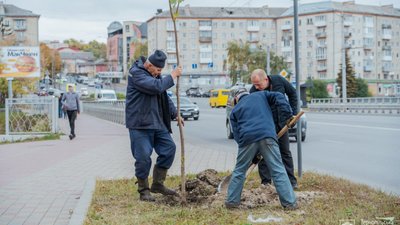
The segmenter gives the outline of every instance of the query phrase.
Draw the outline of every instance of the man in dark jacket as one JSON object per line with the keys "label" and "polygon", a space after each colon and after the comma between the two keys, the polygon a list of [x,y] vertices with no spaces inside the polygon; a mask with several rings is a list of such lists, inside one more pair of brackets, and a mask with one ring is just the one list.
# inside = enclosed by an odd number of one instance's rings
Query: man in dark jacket
{"label": "man in dark jacket", "polygon": [[[143,56],[133,64],[129,72],[126,100],[126,126],[129,130],[130,136],[132,154],[135,159],[135,175],[138,181],[138,191],[140,194],[140,200],[145,201],[155,201],[154,197],[149,192],[160,193],[164,195],[176,195],[176,192],[165,187],[164,183],[167,173],[173,162],[175,155],[176,147],[171,136],[171,120],[177,117],[176,107],[168,96],[166,90],[174,86],[174,79],[180,76],[182,72],[181,67],[177,67],[171,74],[164,77],[160,76],[167,57],[162,51],[157,50],[147,59]],[[151,188],[149,188],[148,178],[151,166],[151,156],[153,148],[158,155],[157,161],[153,171],[153,182]]]}
{"label": "man in dark jacket", "polygon": [[[250,90],[250,93],[258,91],[269,90],[267,91],[279,92],[285,95],[286,93],[294,116],[297,114],[297,96],[295,88],[283,77],[279,75],[274,75],[268,76],[263,69],[257,69],[252,72],[251,79],[253,86]],[[278,141],[279,143],[279,148],[284,166],[288,175],[293,188],[296,189],[298,188],[297,180],[294,174],[293,160],[289,146],[289,135],[287,131]],[[271,177],[270,172],[266,164],[262,160],[259,164],[259,174],[261,178],[263,184],[271,184]],[[271,107],[272,110],[277,132],[283,128],[284,124],[279,124],[280,119],[281,115],[279,111],[275,107]]]}
{"label": "man in dark jacket", "polygon": [[292,117],[292,112],[290,107],[285,98],[281,93],[264,91],[250,94],[244,89],[239,89],[235,95],[235,102],[238,102],[233,109],[230,115],[230,120],[235,140],[238,144],[239,149],[235,168],[228,188],[227,197],[225,204],[227,208],[234,208],[239,206],[246,172],[252,162],[253,158],[258,154],[263,155],[263,160],[269,168],[282,206],[291,209],[297,207],[296,198],[287,174],[283,165],[279,150],[276,130],[272,115],[271,106],[278,108],[281,113],[281,119],[288,122]]}

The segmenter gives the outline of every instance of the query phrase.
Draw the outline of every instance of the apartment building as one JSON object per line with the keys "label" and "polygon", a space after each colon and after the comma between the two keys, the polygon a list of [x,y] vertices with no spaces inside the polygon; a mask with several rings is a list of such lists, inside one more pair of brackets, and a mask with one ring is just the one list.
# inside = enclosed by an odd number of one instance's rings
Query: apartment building
{"label": "apartment building", "polygon": [[111,72],[122,72],[123,70],[123,27],[121,23],[117,21],[114,21],[109,25],[107,29],[108,33],[107,44],[107,60],[110,73]]}
{"label": "apartment building", "polygon": [[132,21],[124,21],[123,24],[123,30],[122,34],[123,44],[123,72],[126,77],[127,74],[132,61],[136,59],[133,59],[136,46],[137,43],[141,43],[144,44],[147,40],[147,23]]}
{"label": "apartment building", "polygon": [[2,30],[0,34],[0,42],[8,45],[10,44],[20,46],[39,46],[38,29],[38,22],[40,15],[36,14],[31,11],[20,8],[14,5],[9,4],[5,4],[0,0],[0,22]]}
{"label": "apartment building", "polygon": [[[389,6],[373,6],[356,4],[352,2],[322,2],[299,5],[299,12],[300,82],[304,83],[309,78],[326,80],[329,84],[327,88],[331,96],[336,96],[338,89],[335,80],[341,68],[341,50],[346,47],[357,76],[368,80],[370,91],[375,95],[400,95],[400,65],[395,63],[400,52],[400,10]],[[247,8],[191,7],[187,5],[180,9],[180,16],[178,20],[178,31],[180,58],[185,74],[182,80],[184,87],[197,86],[208,88],[221,87],[229,83],[226,63],[228,42],[232,40],[250,41],[252,49],[259,48],[264,50],[269,46],[271,50],[284,57],[289,64],[290,71],[294,73],[294,39],[293,8],[271,8],[267,6],[256,8]],[[175,44],[172,22],[168,11],[164,12],[160,10],[155,16],[148,20],[148,32],[149,54],[156,49],[163,49],[168,55],[168,65],[165,72],[170,72],[176,63]]]}

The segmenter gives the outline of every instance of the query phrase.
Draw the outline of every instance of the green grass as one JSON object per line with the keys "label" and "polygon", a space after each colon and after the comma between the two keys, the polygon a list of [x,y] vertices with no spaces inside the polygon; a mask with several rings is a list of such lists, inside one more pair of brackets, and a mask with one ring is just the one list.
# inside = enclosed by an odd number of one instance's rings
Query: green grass
{"label": "green grass", "polygon": [[6,144],[19,143],[27,142],[40,141],[58,140],[60,139],[61,133],[55,133],[57,134],[52,134],[46,135],[42,137],[29,138],[27,139],[15,141],[12,142],[8,141],[4,142],[0,142],[0,145]]}
{"label": "green grass", "polygon": [[[308,204],[302,204],[298,210],[292,211],[284,211],[281,207],[274,205],[266,205],[260,208],[245,210],[228,210],[221,206],[209,207],[189,205],[185,207],[143,202],[138,201],[137,187],[134,179],[97,181],[93,198],[84,225],[111,224],[181,224],[251,224],[246,220],[250,213],[255,216],[263,216],[272,215],[284,218],[284,222],[267,224],[308,224],[312,225],[319,224],[327,225],[332,224],[337,225],[341,219],[349,218],[354,219],[360,224],[361,219],[372,220],[376,217],[391,217],[400,218],[400,198],[370,188],[364,185],[355,184],[343,179],[307,172],[299,181],[300,191],[321,191],[327,193],[325,197],[315,199]],[[167,179],[166,184],[171,187],[177,187],[179,183],[179,177],[173,176]],[[250,182],[253,186],[259,182],[255,179],[259,179],[257,173],[252,173],[249,179],[256,182]],[[251,188],[247,184],[245,188]]]}

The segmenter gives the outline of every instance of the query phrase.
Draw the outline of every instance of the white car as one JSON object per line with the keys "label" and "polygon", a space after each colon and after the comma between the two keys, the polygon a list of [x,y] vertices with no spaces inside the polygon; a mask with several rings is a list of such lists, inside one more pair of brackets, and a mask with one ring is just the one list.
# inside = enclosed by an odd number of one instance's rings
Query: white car
{"label": "white car", "polygon": [[82,88],[80,89],[81,95],[82,96],[88,96],[89,94],[88,90],[86,89],[88,88]]}
{"label": "white car", "polygon": [[96,101],[117,101],[117,97],[115,92],[114,90],[110,90],[100,89],[98,90],[97,90],[95,95]]}

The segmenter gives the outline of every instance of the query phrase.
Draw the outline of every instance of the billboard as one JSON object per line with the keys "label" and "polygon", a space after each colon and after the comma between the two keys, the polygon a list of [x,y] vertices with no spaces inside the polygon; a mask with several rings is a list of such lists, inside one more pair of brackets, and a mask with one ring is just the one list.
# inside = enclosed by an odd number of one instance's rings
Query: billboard
{"label": "billboard", "polygon": [[0,47],[0,77],[28,78],[40,77],[40,47],[32,47],[10,46],[5,47]]}

